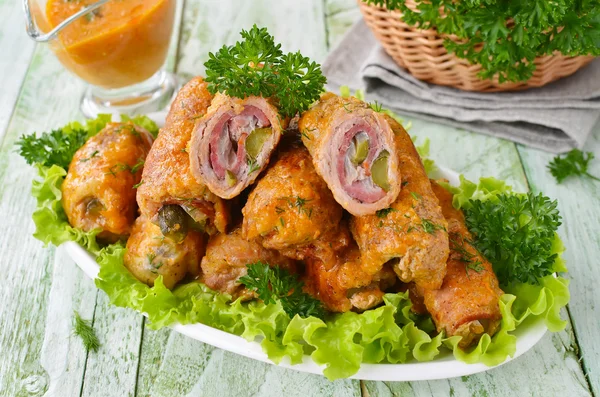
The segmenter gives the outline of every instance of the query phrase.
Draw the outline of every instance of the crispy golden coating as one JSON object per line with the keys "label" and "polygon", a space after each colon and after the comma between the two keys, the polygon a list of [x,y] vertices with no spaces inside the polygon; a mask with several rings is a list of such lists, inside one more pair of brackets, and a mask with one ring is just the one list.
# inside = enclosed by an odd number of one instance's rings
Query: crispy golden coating
{"label": "crispy golden coating", "polygon": [[307,291],[318,299],[322,301],[327,310],[334,312],[345,312],[351,310],[364,311],[380,304],[383,300],[384,291],[396,283],[397,277],[391,268],[385,267],[374,276],[363,273],[360,261],[360,252],[353,242],[349,247],[336,253],[332,261],[327,262],[322,260],[316,255],[307,255],[306,260],[306,274],[304,279]]}
{"label": "crispy golden coating", "polygon": [[483,333],[494,334],[498,328],[501,320],[501,314],[499,306],[499,300],[503,292],[499,287],[499,283],[490,263],[470,244],[472,237],[466,226],[462,212],[452,207],[452,194],[433,181],[433,189],[440,202],[445,217],[447,218],[451,252],[447,264],[447,273],[440,290],[430,290],[417,287],[418,294],[424,298],[424,302],[436,325],[438,331],[445,331],[447,336],[453,336],[458,335],[464,337],[458,345],[463,348],[477,342]]}
{"label": "crispy golden coating", "polygon": [[155,217],[161,207],[166,204],[174,204],[179,205],[199,224],[204,226],[208,233],[225,232],[228,222],[228,210],[226,204],[222,199],[211,193],[205,185],[197,182],[190,170],[190,163],[187,146],[196,122],[205,113],[213,97],[207,90],[207,85],[201,77],[196,77],[186,84],[180,91],[172,104],[164,126],[161,130],[147,158],[142,178],[144,182],[138,190],[137,200],[142,213],[156,222]]}
{"label": "crispy golden coating", "polygon": [[126,246],[127,250],[124,257],[124,264],[131,273],[139,280],[151,286],[159,275],[163,275],[163,281],[166,287],[171,289],[188,274],[194,277],[198,276],[200,269],[200,263],[205,251],[205,234],[191,230],[182,242],[178,244],[163,236],[159,227],[142,215],[136,220]]}
{"label": "crispy golden coating", "polygon": [[107,242],[114,242],[125,237],[129,234],[137,212],[137,205],[135,200],[136,190],[133,186],[140,182],[144,161],[152,145],[152,136],[146,131],[129,123],[110,123],[96,135],[88,140],[75,154],[62,187],[63,196],[62,203],[69,222],[73,227],[86,231],[98,228],[103,230],[97,237]]}
{"label": "crispy golden coating", "polygon": [[261,261],[272,266],[278,266],[292,272],[296,272],[296,263],[278,252],[264,248],[257,241],[248,241],[241,236],[241,228],[237,228],[227,234],[218,234],[211,237],[208,243],[206,253],[201,263],[203,282],[209,287],[215,290],[229,294],[235,299],[240,297],[244,300],[255,298],[256,293],[245,288],[237,279],[247,274],[247,265]]}
{"label": "crispy golden coating", "polygon": [[[320,100],[310,109],[303,114],[298,123],[304,145],[308,148],[317,171],[331,189],[336,200],[342,207],[355,216],[373,214],[378,210],[388,207],[400,193],[401,175],[398,159],[394,154],[397,150],[392,126],[384,115],[375,111],[366,103],[354,97],[344,98],[329,92],[322,95]],[[374,164],[382,153],[389,153],[387,171],[377,174],[380,178],[384,175],[388,186],[385,190],[377,184],[374,168]],[[357,143],[360,141],[364,150],[360,161],[356,160],[358,151]]]}
{"label": "crispy golden coating", "polygon": [[308,151],[303,147],[292,145],[287,149],[282,151],[250,194],[247,202],[242,211],[243,218],[242,235],[249,240],[258,239],[265,248],[281,250],[288,256],[302,260],[302,251],[323,236],[336,233],[339,224],[342,217],[342,209],[335,201],[328,187],[315,171]]}
{"label": "crispy golden coating", "polygon": [[446,273],[446,263],[449,251],[447,224],[418,154],[409,136],[399,124],[388,117],[388,121],[396,134],[399,161],[403,178],[403,185],[398,197],[388,210],[383,210],[375,214],[352,218],[351,231],[361,251],[363,270],[368,274],[374,274],[381,270],[383,265],[389,262],[402,282],[414,281],[417,285],[431,289],[439,288]]}

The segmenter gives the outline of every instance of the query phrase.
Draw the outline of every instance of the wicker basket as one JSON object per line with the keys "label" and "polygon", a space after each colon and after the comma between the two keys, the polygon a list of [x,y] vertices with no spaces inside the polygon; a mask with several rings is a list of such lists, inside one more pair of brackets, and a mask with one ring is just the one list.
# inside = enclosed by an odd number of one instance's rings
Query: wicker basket
{"label": "wicker basket", "polygon": [[[535,61],[536,68],[532,78],[525,82],[514,83],[510,82],[499,83],[497,79],[483,80],[476,75],[481,70],[481,66],[476,64],[470,64],[467,60],[458,58],[454,54],[448,53],[443,45],[445,37],[454,38],[450,36],[444,36],[432,29],[419,29],[408,25],[402,21],[400,12],[390,11],[385,8],[370,5],[358,0],[361,11],[367,24],[386,51],[395,61],[400,66],[407,69],[412,75],[421,80],[435,84],[449,86],[469,91],[490,92],[522,90],[534,87],[539,87],[574,73],[595,58],[591,56],[584,56],[568,57],[559,53],[552,55],[537,57]],[[411,7],[412,0],[407,0],[407,5]]]}

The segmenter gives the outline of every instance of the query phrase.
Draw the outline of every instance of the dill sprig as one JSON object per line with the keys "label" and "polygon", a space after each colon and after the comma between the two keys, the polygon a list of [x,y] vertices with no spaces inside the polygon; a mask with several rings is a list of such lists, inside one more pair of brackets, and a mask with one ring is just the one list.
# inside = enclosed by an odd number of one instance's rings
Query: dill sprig
{"label": "dill sprig", "polygon": [[80,337],[87,352],[92,351],[97,353],[99,346],[100,348],[100,343],[91,324],[91,321],[82,319],[78,312],[74,310],[73,330],[74,334]]}

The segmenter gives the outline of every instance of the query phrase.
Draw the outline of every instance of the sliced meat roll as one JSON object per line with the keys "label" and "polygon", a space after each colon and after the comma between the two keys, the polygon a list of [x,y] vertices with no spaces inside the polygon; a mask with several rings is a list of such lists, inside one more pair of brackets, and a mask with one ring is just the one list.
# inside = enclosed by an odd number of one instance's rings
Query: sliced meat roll
{"label": "sliced meat roll", "polygon": [[343,98],[331,93],[325,93],[314,107],[303,114],[298,123],[304,145],[309,149],[316,169],[332,191],[336,200],[342,207],[355,216],[371,214],[390,205],[398,196],[401,186],[401,173],[396,152],[394,133],[387,118],[382,114],[374,111],[365,103],[353,97]]}
{"label": "sliced meat roll", "polygon": [[368,274],[377,274],[387,262],[394,269],[401,281],[408,283],[413,281],[421,287],[435,289],[440,287],[446,273],[446,263],[449,251],[447,224],[418,154],[410,137],[399,124],[389,117],[385,116],[395,135],[398,152],[398,159],[403,175],[403,188],[390,207],[379,211],[375,214],[355,217],[351,221],[351,231],[361,251],[363,269]]}
{"label": "sliced meat roll", "polygon": [[228,209],[225,202],[209,190],[206,186],[195,179],[190,169],[190,159],[186,148],[197,120],[205,114],[213,96],[208,92],[206,84],[201,77],[196,77],[186,84],[180,91],[172,104],[164,126],[161,130],[147,158],[142,177],[143,182],[138,190],[137,199],[141,212],[153,222],[159,225],[164,235],[177,241],[181,241],[190,229],[202,230],[212,234],[225,231],[229,220]]}
{"label": "sliced meat roll", "polygon": [[130,238],[128,239],[124,259],[124,264],[135,277],[142,282],[152,286],[158,276],[162,276],[164,284],[167,288],[171,289],[187,275],[195,277],[200,273],[200,261],[204,254],[206,242],[205,234],[195,231],[190,231],[181,242],[177,243],[170,239],[163,237],[160,228],[142,215],[135,221]]}
{"label": "sliced meat roll", "polygon": [[263,169],[268,165],[270,156],[279,141],[287,122],[280,117],[277,109],[268,99],[253,96],[242,99],[229,97],[218,92],[205,116],[200,119],[194,130],[189,147],[192,171],[197,181],[208,186],[211,192],[222,198],[230,199],[239,195],[241,191],[254,182]]}
{"label": "sliced meat roll", "polygon": [[275,251],[264,248],[256,241],[249,241],[241,237],[241,228],[237,228],[227,234],[218,234],[211,237],[208,243],[206,253],[201,263],[203,282],[212,289],[229,294],[235,299],[239,297],[244,300],[255,298],[257,294],[238,282],[239,278],[247,275],[247,265],[260,262],[286,269],[291,272],[296,272],[296,262]]}
{"label": "sliced meat roll", "polygon": [[96,135],[90,138],[74,155],[62,188],[63,195],[62,204],[70,224],[74,227],[86,231],[97,229],[102,230],[98,237],[107,242],[113,242],[126,238],[129,234],[137,213],[136,194],[135,186],[140,182],[144,162],[153,142],[152,136],[146,130],[129,123],[110,123]]}
{"label": "sliced meat roll", "polygon": [[417,293],[422,296],[426,307],[433,319],[438,331],[445,331],[447,336],[462,336],[459,346],[464,348],[478,341],[484,333],[493,335],[498,328],[502,317],[499,306],[499,301],[503,292],[499,287],[499,283],[490,263],[471,244],[472,237],[465,224],[463,213],[452,206],[452,194],[434,182],[433,189],[440,202],[444,215],[448,221],[448,229],[450,241],[450,254],[447,264],[447,272],[442,285],[440,289],[434,290],[417,287]]}

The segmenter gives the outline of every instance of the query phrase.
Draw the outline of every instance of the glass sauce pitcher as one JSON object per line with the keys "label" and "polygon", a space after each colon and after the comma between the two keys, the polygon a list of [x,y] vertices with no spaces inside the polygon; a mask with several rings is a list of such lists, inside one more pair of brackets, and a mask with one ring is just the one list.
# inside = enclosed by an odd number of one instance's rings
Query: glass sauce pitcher
{"label": "glass sauce pitcher", "polygon": [[178,85],[175,76],[161,69],[167,55],[175,18],[176,0],[65,0],[23,0],[27,22],[26,27],[28,35],[37,42],[48,43],[57,57],[64,66],[89,84],[81,99],[81,109],[86,117],[95,117],[100,113],[126,114],[130,115],[157,111],[167,107]]}

